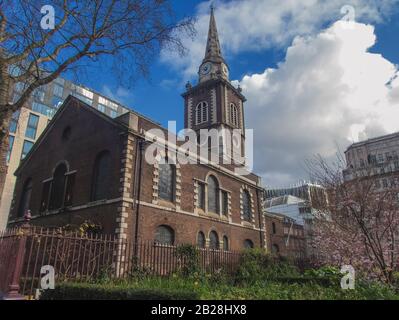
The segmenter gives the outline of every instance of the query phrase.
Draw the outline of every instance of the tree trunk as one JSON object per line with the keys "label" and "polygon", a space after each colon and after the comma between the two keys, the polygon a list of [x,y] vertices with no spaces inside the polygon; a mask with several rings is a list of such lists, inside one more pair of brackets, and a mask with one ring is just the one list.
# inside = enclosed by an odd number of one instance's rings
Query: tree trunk
{"label": "tree trunk", "polygon": [[6,178],[8,166],[7,165],[7,156],[9,145],[9,126],[12,115],[13,112],[8,104],[9,100],[10,78],[8,73],[8,69],[7,65],[0,65],[0,206],[2,201],[2,196]]}

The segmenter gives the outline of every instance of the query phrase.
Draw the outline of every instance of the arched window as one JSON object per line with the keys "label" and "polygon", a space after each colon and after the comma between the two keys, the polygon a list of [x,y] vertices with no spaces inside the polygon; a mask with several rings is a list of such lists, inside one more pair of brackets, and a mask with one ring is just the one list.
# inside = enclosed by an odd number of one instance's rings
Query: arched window
{"label": "arched window", "polygon": [[93,177],[92,184],[93,182],[92,189],[92,201],[107,199],[108,195],[109,186],[111,178],[111,171],[110,173],[111,165],[111,156],[109,151],[103,151],[97,155],[94,165]]}
{"label": "arched window", "polygon": [[277,244],[273,244],[272,247],[272,253],[277,254],[278,254],[280,250],[279,251],[279,246]]}
{"label": "arched window", "polygon": [[208,211],[215,213],[219,213],[219,187],[217,179],[213,176],[209,176],[207,181],[208,185],[208,190],[207,194],[208,200]]}
{"label": "arched window", "polygon": [[272,223],[272,233],[275,234],[276,234],[276,225],[273,221]]}
{"label": "arched window", "polygon": [[25,183],[23,189],[22,193],[19,207],[18,214],[19,217],[23,217],[27,209],[28,210],[29,209],[31,196],[32,186],[32,179],[30,178],[28,178]]}
{"label": "arched window", "polygon": [[212,249],[219,249],[219,242],[218,233],[217,235],[216,231],[211,231],[209,235],[209,242],[210,240],[209,247]]}
{"label": "arched window", "polygon": [[72,127],[68,126],[64,128],[62,135],[62,141],[64,142],[68,140],[69,140],[72,130],[71,132],[71,128]]}
{"label": "arched window", "polygon": [[65,185],[67,168],[65,164],[61,162],[56,168],[54,172],[53,177],[51,191],[49,207],[50,210],[60,209],[63,205],[64,199]]}
{"label": "arched window", "polygon": [[175,166],[170,164],[165,163],[161,163],[160,165],[159,163],[159,176],[158,197],[161,199],[172,202],[174,201],[175,178]]}
{"label": "arched window", "polygon": [[166,225],[162,225],[157,227],[155,235],[155,241],[160,244],[162,244],[173,245],[175,240],[174,230],[170,227]]}
{"label": "arched window", "polygon": [[236,105],[232,103],[230,105],[230,123],[234,126],[238,127],[239,125],[238,110]]}
{"label": "arched window", "polygon": [[205,236],[203,232],[201,230],[199,233],[198,231],[197,238],[197,246],[200,248],[205,248],[205,242],[206,244],[205,237]]}
{"label": "arched window", "polygon": [[249,192],[246,190],[244,190],[243,193],[243,199],[242,197],[243,205],[243,219],[246,221],[251,221],[251,200]]}
{"label": "arched window", "polygon": [[201,102],[196,106],[195,113],[195,121],[196,125],[198,125],[204,123],[208,121],[208,105],[205,101]]}
{"label": "arched window", "polygon": [[254,248],[254,245],[252,241],[248,239],[247,238],[244,242],[244,247],[245,249],[249,249]]}
{"label": "arched window", "polygon": [[228,251],[229,249],[229,241],[227,236],[223,236],[223,250]]}

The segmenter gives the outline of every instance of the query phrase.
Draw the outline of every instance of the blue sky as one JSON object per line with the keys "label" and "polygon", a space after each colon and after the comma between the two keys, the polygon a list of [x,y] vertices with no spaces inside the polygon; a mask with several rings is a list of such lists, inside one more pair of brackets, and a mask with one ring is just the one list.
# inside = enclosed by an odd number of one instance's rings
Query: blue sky
{"label": "blue sky", "polygon": [[[79,79],[81,83],[102,93],[109,94],[109,90],[112,91],[118,101],[155,120],[166,127],[168,120],[176,120],[180,129],[183,125],[183,100],[181,96],[185,89],[184,85],[187,80],[195,82],[197,77],[183,79],[171,66],[160,61],[158,57],[153,63],[151,67],[151,71],[148,79],[143,78],[132,84],[132,88],[128,89],[121,85],[117,78],[107,69],[92,65],[88,68],[86,74]],[[241,79],[244,75],[263,71],[265,67],[264,60],[268,61],[268,66],[275,66],[280,60],[284,58],[284,48],[271,48],[266,50],[262,50],[258,52],[246,52],[242,54],[232,55],[224,53],[228,60],[231,71],[231,79]],[[173,3],[177,15],[182,18],[186,16],[195,16],[197,7],[200,1],[196,0],[174,0]],[[117,90],[122,88],[123,94],[117,96]],[[202,62],[199,59],[198,66]],[[175,83],[169,83],[174,79]]]}
{"label": "blue sky", "polygon": [[[240,82],[248,99],[246,125],[255,130],[255,171],[263,177],[265,185],[281,186],[293,183],[300,179],[307,179],[307,173],[303,166],[305,160],[317,153],[333,158],[337,145],[344,150],[353,141],[397,130],[394,123],[386,122],[388,112],[396,112],[399,94],[395,87],[386,92],[385,83],[396,74],[399,61],[399,5],[395,0],[383,1],[356,0],[352,1],[333,0],[329,1],[283,1],[269,0],[225,1],[216,1],[216,18],[224,55],[230,67],[230,78]],[[172,54],[163,51],[152,64],[149,79],[140,79],[129,88],[123,87],[109,69],[96,67],[87,68],[87,75],[78,79],[81,83],[107,95],[111,94],[122,103],[166,126],[168,120],[176,120],[180,129],[183,124],[183,100],[180,95],[184,90],[184,83],[188,80],[196,82],[195,69],[201,62],[207,27],[209,7],[209,1],[173,0],[178,17],[193,16],[198,18],[198,36],[193,42],[186,40],[189,55],[179,60]],[[340,11],[343,4],[351,4],[356,11],[356,26],[346,33],[339,31],[336,21],[343,17]],[[318,113],[327,117],[329,122],[307,121]],[[362,100],[369,88],[377,88],[374,95]],[[350,123],[337,118],[340,113],[349,114]],[[321,75],[312,88],[315,72]],[[298,90],[297,86],[302,80],[305,89]],[[351,52],[357,59],[350,61]],[[341,67],[343,72],[334,74]],[[346,40],[346,34],[354,40]],[[319,141],[313,136],[320,134]],[[317,105],[323,105],[323,111]]]}

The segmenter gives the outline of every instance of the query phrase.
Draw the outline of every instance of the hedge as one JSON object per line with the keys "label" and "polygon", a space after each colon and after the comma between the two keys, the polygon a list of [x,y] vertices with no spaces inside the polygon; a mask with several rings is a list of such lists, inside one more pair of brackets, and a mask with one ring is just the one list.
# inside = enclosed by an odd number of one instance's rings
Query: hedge
{"label": "hedge", "polygon": [[195,300],[199,299],[198,294],[192,291],[157,288],[138,288],[126,286],[106,286],[99,284],[75,283],[59,283],[54,290],[46,290],[42,292],[40,300]]}

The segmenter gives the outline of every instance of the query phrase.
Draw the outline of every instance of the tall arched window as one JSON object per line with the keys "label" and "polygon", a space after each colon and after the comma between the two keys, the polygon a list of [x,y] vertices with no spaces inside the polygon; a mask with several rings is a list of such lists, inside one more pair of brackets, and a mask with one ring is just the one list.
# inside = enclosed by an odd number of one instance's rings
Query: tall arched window
{"label": "tall arched window", "polygon": [[208,200],[208,211],[215,213],[219,213],[219,187],[217,179],[213,176],[209,176],[207,181],[208,185],[208,190],[207,194]]}
{"label": "tall arched window", "polygon": [[209,247],[212,249],[219,249],[219,242],[218,233],[217,235],[216,231],[211,231],[209,235]]}
{"label": "tall arched window", "polygon": [[94,165],[93,178],[92,183],[92,201],[107,199],[108,195],[109,186],[111,178],[111,156],[109,151],[103,151],[97,155]]}
{"label": "tall arched window", "polygon": [[174,201],[175,178],[175,166],[170,164],[165,163],[161,163],[160,165],[159,163],[159,176],[158,197],[161,199],[172,202]]}
{"label": "tall arched window", "polygon": [[197,238],[197,246],[200,248],[205,248],[205,242],[206,244],[205,237],[205,236],[203,232],[201,230],[199,233],[198,231]]}
{"label": "tall arched window", "polygon": [[249,249],[254,248],[254,245],[252,241],[248,239],[247,238],[244,242],[244,247],[245,249]]}
{"label": "tall arched window", "polygon": [[174,230],[170,227],[166,225],[161,225],[157,227],[155,235],[155,241],[160,244],[174,245],[175,237]]}
{"label": "tall arched window", "polygon": [[275,222],[272,222],[272,233],[275,234],[276,234],[276,226]]}
{"label": "tall arched window", "polygon": [[230,123],[234,126],[238,127],[239,125],[239,118],[237,106],[235,104],[231,103],[230,106]]}
{"label": "tall arched window", "polygon": [[60,209],[63,205],[64,199],[65,185],[67,168],[65,164],[61,162],[56,168],[54,172],[53,177],[51,191],[49,207],[50,210]]}
{"label": "tall arched window", "polygon": [[196,106],[195,113],[195,121],[196,125],[204,123],[208,121],[208,104],[204,101],[202,102],[201,102]]}
{"label": "tall arched window", "polygon": [[243,199],[242,197],[243,205],[243,219],[247,221],[251,221],[251,200],[249,192],[246,190],[244,190],[243,193]]}
{"label": "tall arched window", "polygon": [[223,236],[223,250],[228,251],[229,249],[229,241],[227,236]]}
{"label": "tall arched window", "polygon": [[279,246],[277,244],[273,244],[272,247],[272,253],[274,254],[278,254],[280,250],[279,251]]}
{"label": "tall arched window", "polygon": [[28,178],[25,183],[23,189],[22,193],[19,207],[18,214],[19,217],[23,217],[27,209],[28,210],[29,209],[31,196],[32,186],[32,179],[30,178]]}

